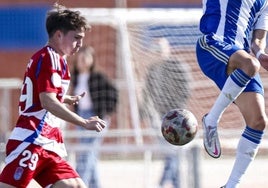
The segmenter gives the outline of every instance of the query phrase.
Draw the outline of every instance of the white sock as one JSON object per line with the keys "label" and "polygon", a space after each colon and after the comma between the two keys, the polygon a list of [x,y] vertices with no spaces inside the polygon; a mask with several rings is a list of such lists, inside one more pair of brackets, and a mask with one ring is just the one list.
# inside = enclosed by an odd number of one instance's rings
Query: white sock
{"label": "white sock", "polygon": [[251,78],[247,75],[241,70],[240,69],[236,69],[227,79],[219,95],[211,109],[205,119],[207,125],[216,127],[223,113],[228,106],[240,95],[247,85]]}
{"label": "white sock", "polygon": [[242,178],[246,171],[249,166],[254,159],[256,154],[257,153],[259,144],[257,144],[249,140],[242,136],[239,142],[237,149],[236,159],[230,176],[226,185],[226,188],[238,188]]}

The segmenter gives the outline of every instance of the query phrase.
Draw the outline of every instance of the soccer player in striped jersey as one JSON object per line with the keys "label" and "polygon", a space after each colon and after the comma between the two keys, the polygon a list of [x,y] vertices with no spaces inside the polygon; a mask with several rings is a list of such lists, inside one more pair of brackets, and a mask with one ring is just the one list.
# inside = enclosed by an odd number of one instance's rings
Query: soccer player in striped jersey
{"label": "soccer player in striped jersey", "polygon": [[238,144],[236,158],[234,165],[226,186],[228,188],[237,188],[243,175],[254,158],[259,147],[267,121],[265,110],[264,90],[259,73],[261,66],[268,71],[268,56],[265,52],[266,44],[266,32],[268,29],[268,9],[266,0],[203,0],[203,15],[200,21],[200,30],[204,35],[198,39],[196,49],[197,59],[201,69],[205,75],[214,81],[221,91],[210,111],[203,117],[204,146],[208,154],[215,158],[221,157],[221,149],[217,131],[217,127],[221,117],[226,108],[233,102],[237,105],[245,121],[246,125]]}
{"label": "soccer player in striped jersey", "polygon": [[26,69],[23,85],[22,86],[19,104],[19,117],[16,125],[9,138],[6,148],[6,164],[0,176],[0,188],[7,188],[14,187],[21,188],[25,188],[33,179],[43,187],[86,187],[76,171],[65,161],[66,152],[60,127],[61,119],[76,125],[81,126],[89,130],[101,131],[105,126],[105,122],[96,116],[85,119],[70,111],[64,103],[69,104],[76,104],[82,96],[68,96],[66,93],[70,79],[70,75],[67,62],[66,57],[74,54],[81,47],[85,33],[90,27],[85,18],[77,11],[73,11],[59,6],[48,12],[46,20],[46,27],[49,38],[47,45],[33,55]]}

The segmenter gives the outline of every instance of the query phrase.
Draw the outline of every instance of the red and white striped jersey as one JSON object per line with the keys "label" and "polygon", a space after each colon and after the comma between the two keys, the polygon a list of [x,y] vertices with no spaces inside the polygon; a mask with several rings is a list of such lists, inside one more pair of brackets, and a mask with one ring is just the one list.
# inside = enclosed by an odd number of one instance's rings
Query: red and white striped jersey
{"label": "red and white striped jersey", "polygon": [[45,149],[56,153],[61,156],[66,156],[66,152],[60,128],[61,120],[46,110],[42,108],[39,98],[39,94],[42,92],[52,92],[57,94],[57,99],[63,103],[63,96],[67,91],[70,80],[70,74],[66,60],[57,53],[50,47],[46,46],[33,55],[26,69],[24,80],[21,90],[21,94],[19,104],[19,117],[16,125],[10,137],[11,140],[18,140],[24,142],[36,144],[41,146]]}

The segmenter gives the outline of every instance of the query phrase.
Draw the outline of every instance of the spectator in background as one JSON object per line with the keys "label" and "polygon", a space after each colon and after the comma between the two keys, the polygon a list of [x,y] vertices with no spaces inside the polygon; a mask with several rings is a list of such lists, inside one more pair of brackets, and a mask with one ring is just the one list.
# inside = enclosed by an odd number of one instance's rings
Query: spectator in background
{"label": "spectator in background", "polygon": [[[108,79],[105,75],[99,72],[95,71],[95,53],[93,48],[89,46],[83,46],[78,52],[74,62],[74,66],[72,84],[72,91],[74,95],[83,93],[83,97],[80,101],[75,107],[75,112],[79,115],[83,117],[93,116],[97,116],[104,119],[108,126],[110,121],[110,117],[111,113],[115,111],[117,103],[118,97],[118,93],[116,88]],[[76,169],[83,180],[90,188],[96,188],[100,187],[97,164],[98,153],[91,149],[100,144],[102,140],[101,138],[92,137],[90,138],[83,138],[79,139],[80,143],[89,144],[89,151],[79,152],[77,155],[77,167]],[[77,129],[82,130],[81,127]]]}
{"label": "spectator in background", "polygon": [[[166,38],[159,38],[155,40],[153,48],[152,48],[157,55],[161,54],[161,58],[158,58],[158,61],[153,63],[149,68],[148,73],[147,71],[146,81],[143,94],[143,100],[141,112],[141,116],[148,116],[143,118],[148,118],[150,123],[156,130],[160,132],[161,119],[164,114],[172,109],[177,108],[185,108],[188,99],[190,95],[190,90],[189,83],[191,78],[187,70],[187,66],[179,61],[176,57],[171,55],[171,48],[169,42]],[[165,184],[170,180],[172,184],[173,188],[179,188],[179,176],[180,178],[179,169],[179,157],[177,153],[173,153],[165,155],[165,161],[163,173],[159,183],[159,187],[164,187]],[[161,135],[159,138],[161,144],[166,145],[172,147]]]}

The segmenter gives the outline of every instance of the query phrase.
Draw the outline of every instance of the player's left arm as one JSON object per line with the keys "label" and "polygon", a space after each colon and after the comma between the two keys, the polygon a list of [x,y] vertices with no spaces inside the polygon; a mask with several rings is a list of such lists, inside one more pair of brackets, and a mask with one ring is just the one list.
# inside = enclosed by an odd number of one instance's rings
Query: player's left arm
{"label": "player's left arm", "polygon": [[75,125],[79,125],[89,130],[95,130],[98,132],[102,131],[106,126],[106,122],[98,117],[99,116],[93,116],[86,119],[78,115],[70,110],[58,100],[57,95],[56,93],[50,92],[41,92],[39,95],[40,100],[42,107],[54,115],[63,120],[71,123]]}

